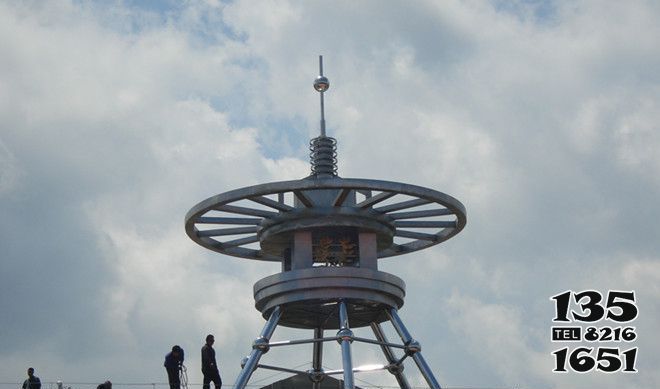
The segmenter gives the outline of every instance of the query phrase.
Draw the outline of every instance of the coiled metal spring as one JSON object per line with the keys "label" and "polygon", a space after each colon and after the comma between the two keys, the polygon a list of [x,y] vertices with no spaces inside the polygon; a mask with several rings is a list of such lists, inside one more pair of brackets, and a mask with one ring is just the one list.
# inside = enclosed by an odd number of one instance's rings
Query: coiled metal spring
{"label": "coiled metal spring", "polygon": [[319,175],[324,175],[337,176],[337,164],[336,139],[329,137],[322,136],[312,139],[310,142],[310,155],[312,175],[318,176]]}

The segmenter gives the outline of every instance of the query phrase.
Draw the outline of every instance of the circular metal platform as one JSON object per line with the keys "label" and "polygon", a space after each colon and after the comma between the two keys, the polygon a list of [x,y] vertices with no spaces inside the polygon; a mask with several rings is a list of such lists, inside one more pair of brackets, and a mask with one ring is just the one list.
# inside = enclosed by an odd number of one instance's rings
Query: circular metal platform
{"label": "circular metal platform", "polygon": [[192,208],[185,217],[185,229],[189,237],[203,247],[225,254],[244,258],[271,261],[282,261],[282,255],[276,250],[282,246],[277,242],[288,239],[286,233],[301,229],[322,226],[353,227],[378,234],[378,258],[400,255],[423,249],[445,241],[460,232],[466,224],[465,207],[457,199],[438,191],[418,186],[395,182],[377,180],[309,177],[305,179],[262,184],[243,188],[223,193],[204,200]]}
{"label": "circular metal platform", "polygon": [[346,300],[352,328],[366,326],[373,322],[381,322],[387,320],[384,310],[394,308],[398,309],[404,304],[405,284],[400,278],[388,273],[370,269],[347,267],[341,268],[316,267],[275,274],[262,279],[254,285],[255,306],[267,320],[273,308],[280,306],[282,310],[281,325],[297,328],[315,328],[340,329],[336,306],[338,301]]}

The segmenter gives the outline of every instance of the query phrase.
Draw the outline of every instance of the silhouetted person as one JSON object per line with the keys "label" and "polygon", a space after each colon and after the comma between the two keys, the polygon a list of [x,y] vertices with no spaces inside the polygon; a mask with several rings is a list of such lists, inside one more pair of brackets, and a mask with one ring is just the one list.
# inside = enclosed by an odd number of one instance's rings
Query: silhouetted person
{"label": "silhouetted person", "polygon": [[212,346],[214,343],[214,336],[210,334],[206,336],[206,343],[201,350],[203,382],[203,389],[210,389],[210,382],[213,382],[216,389],[220,389],[222,385],[221,379],[217,365],[215,356],[215,352]]}
{"label": "silhouetted person", "polygon": [[98,385],[97,388],[98,389],[112,389],[112,383],[108,380],[103,383]]}
{"label": "silhouetted person", "polygon": [[166,355],[164,365],[167,372],[170,389],[180,389],[180,373],[184,359],[184,351],[180,346],[176,345],[172,347],[171,352]]}
{"label": "silhouetted person", "polygon": [[28,377],[24,382],[22,386],[22,389],[41,389],[41,384],[40,379],[36,376],[34,374],[34,368],[30,367],[29,367],[27,371]]}

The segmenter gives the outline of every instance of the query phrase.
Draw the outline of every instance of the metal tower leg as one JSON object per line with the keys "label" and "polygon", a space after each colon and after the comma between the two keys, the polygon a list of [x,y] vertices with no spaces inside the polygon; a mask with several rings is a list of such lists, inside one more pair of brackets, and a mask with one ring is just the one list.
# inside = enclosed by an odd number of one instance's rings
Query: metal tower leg
{"label": "metal tower leg", "polygon": [[[380,346],[390,366],[393,366],[388,369],[395,377],[401,389],[411,389],[411,388],[403,372],[403,366],[394,366],[398,362],[390,347],[382,343]],[[370,325],[375,335],[376,339],[380,342],[385,343],[389,343],[379,323],[373,322]]]}
{"label": "metal tower leg", "polygon": [[243,368],[236,381],[234,388],[237,389],[244,389],[251,375],[255,370],[261,356],[269,350],[268,343],[270,338],[274,332],[281,316],[281,309],[278,305],[273,311],[270,316],[259,336],[253,343],[253,348]]}
{"label": "metal tower leg", "polygon": [[340,328],[337,335],[341,345],[343,369],[344,385],[344,389],[354,389],[353,369],[352,362],[350,345],[353,340],[353,333],[350,329],[348,319],[348,315],[345,301],[339,301],[339,312]]}
{"label": "metal tower leg", "polygon": [[406,353],[412,357],[431,389],[441,389],[431,370],[421,354],[421,346],[413,339],[398,315],[396,308],[392,308],[388,311],[386,311],[389,318],[397,332],[406,346]]}
{"label": "metal tower leg", "polygon": [[[314,342],[313,348],[312,370],[314,375],[313,380],[313,389],[321,389],[321,380],[323,379],[322,372],[322,362],[323,342]],[[319,327],[314,329],[314,338],[319,339],[323,338],[323,329]]]}

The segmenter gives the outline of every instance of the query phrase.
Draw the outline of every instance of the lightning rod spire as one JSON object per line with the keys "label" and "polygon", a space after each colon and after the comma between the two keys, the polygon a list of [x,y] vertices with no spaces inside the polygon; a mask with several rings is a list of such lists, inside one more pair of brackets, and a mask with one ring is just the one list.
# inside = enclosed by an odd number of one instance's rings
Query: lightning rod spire
{"label": "lightning rod spire", "polygon": [[319,76],[315,79],[314,84],[314,89],[320,93],[320,109],[321,113],[320,126],[320,137],[326,137],[325,121],[324,110],[324,92],[328,90],[329,86],[329,81],[323,74],[323,56],[319,54]]}

